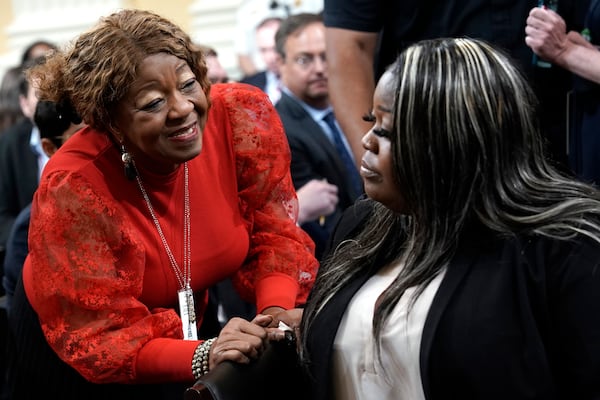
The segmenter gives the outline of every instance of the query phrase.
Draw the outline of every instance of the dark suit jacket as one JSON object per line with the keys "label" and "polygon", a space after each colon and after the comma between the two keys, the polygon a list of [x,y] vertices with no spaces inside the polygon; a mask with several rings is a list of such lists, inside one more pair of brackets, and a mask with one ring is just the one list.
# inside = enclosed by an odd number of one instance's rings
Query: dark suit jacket
{"label": "dark suit jacket", "polygon": [[244,77],[240,82],[249,84],[259,88],[264,91],[265,91],[267,82],[266,75],[266,71],[262,71],[255,74],[248,76]]}
{"label": "dark suit jacket", "polygon": [[30,120],[24,119],[8,129],[0,137],[0,248],[4,248],[12,225],[19,212],[32,201],[33,195],[38,185],[38,162],[36,154],[32,151],[29,143],[33,126]]}
{"label": "dark suit jacket", "polygon": [[29,204],[18,215],[12,227],[6,246],[6,253],[4,261],[4,276],[2,280],[3,286],[6,293],[6,307],[9,313],[13,295],[18,281],[21,275],[25,259],[28,253],[28,230],[30,221],[31,209],[31,204]]}
{"label": "dark suit jacket", "polygon": [[[562,241],[533,236],[500,237],[482,228],[463,239],[435,296],[425,322],[420,351],[420,370],[426,400],[507,400],[600,399],[600,245],[584,238]],[[309,398],[318,400],[331,399],[331,362],[332,346],[339,324],[348,304],[358,290],[382,265],[365,265],[364,273],[333,296],[314,323],[308,337],[314,395]],[[334,245],[347,237],[352,237],[370,215],[369,201],[359,201],[344,214],[334,235]]]}
{"label": "dark suit jacket", "polygon": [[339,202],[336,212],[326,218],[324,226],[320,226],[317,220],[303,224],[302,228],[311,236],[316,246],[316,255],[319,260],[332,231],[342,211],[352,204],[361,194],[354,192],[350,178],[345,171],[344,165],[335,148],[321,128],[295,99],[283,92],[281,97],[276,106],[287,136],[291,151],[292,158],[291,163],[291,174],[295,188],[298,189],[308,182],[313,179],[325,179],[338,187]]}

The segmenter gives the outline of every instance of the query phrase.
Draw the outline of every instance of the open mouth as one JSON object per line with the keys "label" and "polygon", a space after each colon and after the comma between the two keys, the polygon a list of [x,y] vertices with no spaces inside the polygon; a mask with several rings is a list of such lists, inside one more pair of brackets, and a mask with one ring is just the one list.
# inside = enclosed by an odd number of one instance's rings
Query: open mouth
{"label": "open mouth", "polygon": [[186,140],[195,137],[197,133],[197,124],[195,123],[188,127],[175,132],[169,135],[169,139],[182,140]]}

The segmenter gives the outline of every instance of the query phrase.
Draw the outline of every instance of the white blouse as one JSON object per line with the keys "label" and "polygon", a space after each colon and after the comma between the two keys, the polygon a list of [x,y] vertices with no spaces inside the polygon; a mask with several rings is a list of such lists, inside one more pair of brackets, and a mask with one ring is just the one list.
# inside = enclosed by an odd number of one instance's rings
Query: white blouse
{"label": "white blouse", "polygon": [[382,292],[389,286],[400,271],[401,265],[392,265],[382,269],[372,277],[359,289],[350,302],[341,322],[334,342],[333,353],[333,386],[336,400],[425,400],[421,381],[419,356],[422,333],[428,311],[445,273],[445,268],[440,272],[417,299],[407,316],[407,311],[410,300],[416,288],[409,288],[399,301],[383,328],[381,344],[381,364],[377,358],[374,338],[372,334],[372,322],[375,303]]}

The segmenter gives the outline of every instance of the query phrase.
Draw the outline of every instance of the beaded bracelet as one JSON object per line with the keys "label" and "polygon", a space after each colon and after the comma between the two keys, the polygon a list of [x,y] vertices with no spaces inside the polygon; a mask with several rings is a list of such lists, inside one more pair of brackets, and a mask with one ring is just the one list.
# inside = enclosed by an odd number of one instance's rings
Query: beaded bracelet
{"label": "beaded bracelet", "polygon": [[192,360],[192,372],[195,379],[198,379],[209,371],[209,356],[211,348],[216,338],[211,338],[198,345],[195,350]]}

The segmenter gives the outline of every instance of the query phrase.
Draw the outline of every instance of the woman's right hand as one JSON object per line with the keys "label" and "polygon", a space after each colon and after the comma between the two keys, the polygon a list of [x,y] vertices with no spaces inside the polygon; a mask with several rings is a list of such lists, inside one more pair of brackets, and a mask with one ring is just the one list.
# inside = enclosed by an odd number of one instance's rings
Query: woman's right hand
{"label": "woman's right hand", "polygon": [[253,359],[257,359],[266,348],[269,338],[267,327],[273,320],[273,316],[259,314],[250,322],[240,318],[232,318],[222,329],[219,335],[211,347],[209,359],[210,370],[222,362],[228,360],[243,364],[247,364]]}

